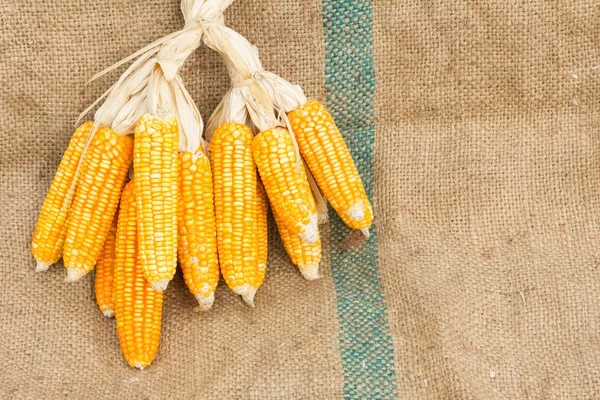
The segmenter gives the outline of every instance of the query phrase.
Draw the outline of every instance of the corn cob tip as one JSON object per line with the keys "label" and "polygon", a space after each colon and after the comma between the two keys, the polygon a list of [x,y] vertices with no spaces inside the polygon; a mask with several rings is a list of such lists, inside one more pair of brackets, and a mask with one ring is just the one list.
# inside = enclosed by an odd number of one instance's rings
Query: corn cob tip
{"label": "corn cob tip", "polygon": [[86,276],[86,271],[82,269],[78,268],[67,268],[67,276],[66,281],[70,282],[74,282],[80,280],[85,274]]}
{"label": "corn cob tip", "polygon": [[319,270],[319,263],[310,263],[312,264],[308,264],[301,269],[300,270],[301,273],[304,278],[309,281],[312,281],[320,279]]}
{"label": "corn cob tip", "polygon": [[199,305],[197,308],[198,311],[202,311],[204,312],[210,310],[214,302],[215,297],[214,293],[210,293],[209,297],[202,294],[198,294],[194,296],[197,300]]}
{"label": "corn cob tip", "polygon": [[141,370],[143,370],[147,365],[148,367],[148,363],[144,362],[135,362],[135,361],[131,363],[137,368]]}
{"label": "corn cob tip", "polygon": [[369,238],[370,237],[370,233],[369,228],[364,228],[360,229],[363,234],[366,238]]}
{"label": "corn cob tip", "polygon": [[345,213],[348,217],[356,221],[361,221],[365,216],[365,209],[364,205],[362,201],[359,201],[354,204],[347,209]]}
{"label": "corn cob tip", "polygon": [[253,302],[257,289],[250,284],[245,284],[232,288],[232,291],[237,294],[240,295],[246,304],[252,307],[254,307],[254,302]]}
{"label": "corn cob tip", "polygon": [[302,240],[309,244],[316,243],[319,239],[318,223],[318,219],[316,214],[310,213],[310,220],[309,224],[305,225],[305,231],[298,235]]}
{"label": "corn cob tip", "polygon": [[35,269],[36,272],[43,272],[48,270],[49,268],[53,263],[49,262],[47,262],[37,261],[37,263]]}
{"label": "corn cob tip", "polygon": [[107,308],[103,311],[103,315],[108,318],[110,318],[114,317],[114,310],[110,309],[111,308]]}
{"label": "corn cob tip", "polygon": [[251,307],[255,307],[254,300],[255,295],[257,291],[257,288],[251,287],[246,294],[241,295],[242,298],[247,305]]}
{"label": "corn cob tip", "polygon": [[169,283],[169,279],[164,279],[155,283],[151,283],[153,289],[159,292],[163,292],[167,287]]}

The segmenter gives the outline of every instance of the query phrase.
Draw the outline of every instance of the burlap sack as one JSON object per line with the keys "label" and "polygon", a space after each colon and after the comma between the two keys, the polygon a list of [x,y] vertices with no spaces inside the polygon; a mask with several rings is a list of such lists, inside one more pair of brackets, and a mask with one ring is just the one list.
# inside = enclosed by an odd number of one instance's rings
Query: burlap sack
{"label": "burlap sack", "polygon": [[[468,1],[238,0],[226,14],[228,23],[260,47],[265,67],[303,86],[308,95],[327,101],[353,152],[376,208],[376,234],[359,248],[348,250],[347,231],[335,217],[324,230],[326,256],[322,280],[307,284],[289,262],[272,225],[267,280],[257,296],[257,307],[251,310],[221,285],[213,311],[203,314],[193,313],[194,301],[178,275],[166,294],[162,345],[154,365],[141,372],[128,367],[120,354],[113,321],[104,318],[94,304],[91,276],[78,284],[67,284],[60,264],[44,274],[35,274],[29,248],[34,224],[46,191],[71,134],[76,116],[118,77],[114,74],[86,88],[83,83],[94,73],[183,24],[177,0],[123,1],[50,0],[45,2],[0,0],[0,323],[0,398],[247,399],[600,399],[600,287],[599,218],[600,214],[598,109],[600,88],[598,8],[595,1]],[[203,48],[191,57],[181,75],[206,118],[229,85],[219,58]]]}

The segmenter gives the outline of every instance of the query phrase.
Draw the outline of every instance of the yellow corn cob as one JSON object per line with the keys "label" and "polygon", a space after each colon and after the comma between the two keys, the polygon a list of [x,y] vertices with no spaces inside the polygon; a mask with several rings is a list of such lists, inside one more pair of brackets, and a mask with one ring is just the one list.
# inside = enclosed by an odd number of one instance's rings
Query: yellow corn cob
{"label": "yellow corn cob", "polygon": [[68,213],[76,187],[72,186],[74,175],[86,141],[93,126],[93,122],[88,122],[78,127],[74,133],[60,163],[42,207],[33,235],[32,246],[32,253],[37,262],[36,271],[46,271],[52,264],[57,262],[61,257],[67,230],[66,223]]}
{"label": "yellow corn cob", "polygon": [[253,141],[253,155],[272,208],[278,213],[282,221],[292,233],[297,234],[308,243],[313,243],[319,240],[317,224],[317,211],[315,202],[310,191],[306,176],[301,172],[302,166],[298,167],[294,146],[289,132],[283,128],[273,128],[260,133]]}
{"label": "yellow corn cob", "polygon": [[114,276],[114,300],[117,331],[122,352],[129,365],[142,369],[151,364],[155,357],[159,346],[162,314],[163,293],[154,290],[144,277],[138,256],[138,244],[136,213],[135,185],[133,181],[126,185],[122,195],[117,232],[116,247],[116,262]]}
{"label": "yellow corn cob", "polygon": [[190,291],[197,299],[202,310],[210,309],[214,301],[214,294],[219,278],[219,267],[217,254],[215,216],[214,212],[212,175],[210,167],[210,162],[204,153],[200,151],[195,154],[185,152],[179,154],[179,184],[178,217],[179,237],[178,248],[179,260],[183,273],[184,279]]}
{"label": "yellow corn cob", "polygon": [[321,242],[320,240],[312,244],[309,244],[300,239],[297,235],[293,235],[282,222],[277,213],[274,213],[274,218],[276,222],[278,229],[280,235],[285,248],[293,264],[297,266],[306,280],[315,280],[319,278],[319,265],[321,258]]}
{"label": "yellow corn cob", "polygon": [[96,301],[100,310],[106,317],[110,317],[114,316],[113,292],[113,283],[114,267],[116,259],[116,253],[115,246],[117,226],[118,217],[116,212],[111,226],[96,265],[94,281]]}
{"label": "yellow corn cob", "polygon": [[[285,248],[293,264],[297,266],[305,279],[310,280],[314,280],[319,279],[319,265],[321,258],[321,249],[322,247],[320,238],[316,243],[307,243],[298,236],[292,234],[282,221],[281,217],[276,213],[274,213],[274,218]],[[300,173],[306,186],[305,190],[312,194],[306,172],[304,163],[300,169]]]}
{"label": "yellow corn cob", "polygon": [[105,127],[99,127],[84,157],[77,189],[69,214],[67,222],[67,234],[65,242],[63,258],[68,274],[68,281],[76,281],[93,269],[100,254],[119,201],[119,197],[131,163],[133,147],[133,139],[129,136],[119,135]]}
{"label": "yellow corn cob", "polygon": [[266,270],[268,254],[268,225],[267,221],[268,207],[268,200],[262,184],[259,179],[257,182],[257,207],[256,211],[257,223],[256,227],[258,251],[257,250],[258,264],[258,278],[257,287],[261,286],[264,280]]}
{"label": "yellow corn cob", "polygon": [[235,123],[224,123],[218,127],[212,137],[211,150],[217,231],[217,243],[221,272],[227,284],[234,293],[241,295],[247,304],[253,305],[253,299],[257,289],[262,281],[258,269],[258,244],[256,230],[257,225],[256,210],[256,195],[257,175],[252,156],[252,144],[253,134],[249,127]]}
{"label": "yellow corn cob", "polygon": [[304,105],[289,113],[289,118],[301,152],[324,195],[346,224],[353,229],[361,229],[367,235],[373,219],[372,208],[354,162],[341,134],[330,114],[320,102],[311,99]]}
{"label": "yellow corn cob", "polygon": [[135,131],[134,168],[138,214],[139,257],[146,278],[156,290],[164,291],[175,273],[177,262],[177,211],[178,173],[177,169],[178,157],[178,124],[176,118],[172,117],[165,119],[145,113],[140,119]]}

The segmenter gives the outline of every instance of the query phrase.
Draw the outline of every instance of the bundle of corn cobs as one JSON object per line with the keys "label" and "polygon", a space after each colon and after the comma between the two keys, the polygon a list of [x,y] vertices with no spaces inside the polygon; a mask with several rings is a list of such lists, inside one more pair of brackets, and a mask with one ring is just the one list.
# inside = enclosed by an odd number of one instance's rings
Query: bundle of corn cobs
{"label": "bundle of corn cobs", "polygon": [[[77,281],[95,268],[95,293],[99,308],[108,318],[114,315],[122,351],[129,364],[141,369],[149,365],[156,356],[160,338],[163,292],[180,264],[186,284],[203,311],[211,308],[220,273],[231,290],[252,307],[257,289],[262,285],[267,267],[267,215],[269,203],[282,240],[291,260],[307,280],[317,279],[321,252],[318,224],[327,218],[324,196],[350,228],[362,230],[366,237],[374,216],[354,162],[331,116],[320,102],[307,99],[300,88],[263,69],[256,50],[241,35],[223,25],[223,12],[234,0],[182,0],[185,28],[152,44],[92,78],[96,78],[137,57],[117,82],[81,116],[106,97],[93,120],[77,127],[55,175],[41,211],[33,237],[32,253],[37,261],[36,271],[45,271],[62,257],[69,281]],[[222,55],[233,85],[209,120],[210,144],[204,140],[202,118],[177,72],[185,60],[202,42]]]}

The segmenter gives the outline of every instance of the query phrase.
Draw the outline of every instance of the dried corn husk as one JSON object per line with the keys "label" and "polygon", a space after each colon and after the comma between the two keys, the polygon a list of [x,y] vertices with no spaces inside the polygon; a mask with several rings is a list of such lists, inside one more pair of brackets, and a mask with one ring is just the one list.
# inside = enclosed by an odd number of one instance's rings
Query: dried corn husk
{"label": "dried corn husk", "polygon": [[[287,116],[288,112],[296,109],[308,101],[300,87],[291,83],[275,74],[264,70],[259,58],[258,50],[244,37],[232,29],[222,25],[213,25],[207,27],[204,37],[204,43],[210,48],[220,53],[227,67],[231,80],[232,86],[210,118],[207,127],[208,138],[219,125],[225,122],[236,122],[249,124],[249,120],[260,131],[280,126],[286,127],[292,138],[296,153],[297,168],[304,168],[297,143]],[[319,223],[325,223],[328,219],[326,201],[309,170],[305,168],[307,175],[317,206]]]}

